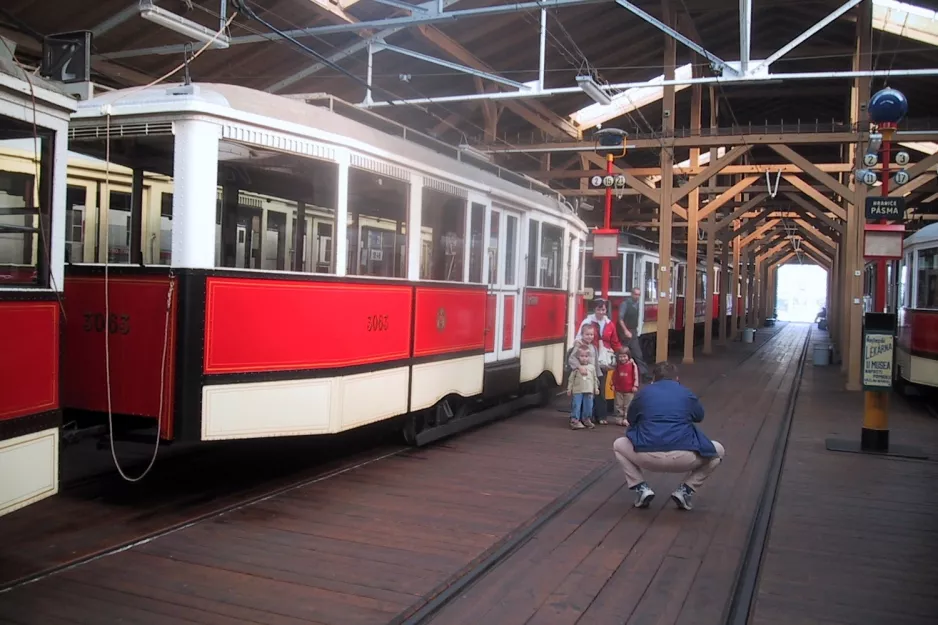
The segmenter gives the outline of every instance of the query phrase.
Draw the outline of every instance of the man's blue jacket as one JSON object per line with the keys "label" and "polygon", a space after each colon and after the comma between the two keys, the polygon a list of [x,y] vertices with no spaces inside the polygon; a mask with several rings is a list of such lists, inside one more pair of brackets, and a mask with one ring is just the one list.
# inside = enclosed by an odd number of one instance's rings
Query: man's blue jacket
{"label": "man's blue jacket", "polygon": [[693,451],[704,457],[713,457],[717,455],[714,445],[694,424],[704,419],[704,409],[698,398],[688,389],[676,381],[662,380],[640,388],[629,407],[627,417],[630,424],[626,435],[637,452],[680,451]]}

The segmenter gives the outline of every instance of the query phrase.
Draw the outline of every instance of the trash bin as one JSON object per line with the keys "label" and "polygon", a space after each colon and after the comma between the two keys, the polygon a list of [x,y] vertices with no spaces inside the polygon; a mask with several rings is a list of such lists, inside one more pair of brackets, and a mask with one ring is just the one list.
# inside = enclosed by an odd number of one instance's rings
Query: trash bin
{"label": "trash bin", "polygon": [[754,339],[755,329],[751,328],[745,328],[743,331],[743,343],[753,343]]}
{"label": "trash bin", "polygon": [[815,344],[813,350],[813,366],[828,366],[830,362],[830,349],[829,345],[825,343],[826,344]]}

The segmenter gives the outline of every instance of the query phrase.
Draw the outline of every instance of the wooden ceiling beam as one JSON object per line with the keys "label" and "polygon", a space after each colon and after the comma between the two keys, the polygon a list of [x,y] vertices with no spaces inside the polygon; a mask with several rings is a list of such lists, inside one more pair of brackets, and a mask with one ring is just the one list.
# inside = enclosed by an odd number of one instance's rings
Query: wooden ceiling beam
{"label": "wooden ceiling beam", "polygon": [[804,181],[796,175],[783,174],[784,178],[801,192],[808,196],[827,210],[832,213],[840,219],[846,222],[846,211],[823,193]]}
{"label": "wooden ceiling beam", "polygon": [[[728,165],[718,172],[721,175],[746,174],[805,173],[798,166],[789,163],[779,164]],[[589,177],[606,174],[604,169],[591,169],[579,171],[559,171],[555,170],[546,172],[540,170],[524,171],[519,171],[519,173],[544,180]],[[823,171],[830,173],[844,173],[852,171],[848,163],[824,163],[816,166]],[[628,171],[636,176],[660,176],[660,167],[629,167]],[[707,166],[694,168],[675,166],[674,171],[675,175],[683,174],[696,175],[706,170]]]}

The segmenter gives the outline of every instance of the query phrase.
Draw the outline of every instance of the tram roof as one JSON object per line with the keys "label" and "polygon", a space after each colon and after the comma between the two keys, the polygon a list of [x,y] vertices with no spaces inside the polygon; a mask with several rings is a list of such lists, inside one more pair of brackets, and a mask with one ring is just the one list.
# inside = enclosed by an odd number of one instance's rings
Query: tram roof
{"label": "tram roof", "polygon": [[28,99],[34,98],[38,101],[70,112],[76,110],[77,104],[74,99],[64,93],[58,85],[39,76],[29,74],[9,59],[0,56],[0,86],[20,94]]}
{"label": "tram roof", "polygon": [[499,192],[548,209],[562,217],[579,221],[557,192],[542,182],[510,171],[469,152],[327,95],[308,101],[286,97],[236,85],[217,83],[194,83],[189,86],[176,83],[144,88],[134,88],[110,91],[81,103],[73,121],[75,127],[84,126],[91,120],[105,116],[142,117],[182,113],[202,113],[240,119],[246,123],[263,120],[268,127],[285,131],[311,129],[315,134],[342,146],[346,139],[404,159],[428,170],[443,171],[461,179],[475,182]]}
{"label": "tram roof", "polygon": [[905,239],[905,247],[917,246],[925,244],[934,244],[938,243],[938,223],[933,223],[923,227]]}

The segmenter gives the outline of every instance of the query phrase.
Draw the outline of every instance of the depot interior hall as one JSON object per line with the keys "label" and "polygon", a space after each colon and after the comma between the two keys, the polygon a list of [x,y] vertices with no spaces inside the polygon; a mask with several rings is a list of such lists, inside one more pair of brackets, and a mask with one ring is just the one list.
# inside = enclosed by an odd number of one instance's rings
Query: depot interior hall
{"label": "depot interior hall", "polygon": [[[777,316],[778,269],[787,264],[815,264],[823,269],[834,361],[841,364],[849,390],[861,388],[860,345],[865,311],[895,309],[895,292],[876,298],[877,275],[900,270],[894,258],[868,266],[864,245],[874,239],[895,248],[896,233],[866,234],[866,198],[884,194],[899,201],[902,213],[888,222],[907,236],[936,217],[938,147],[931,105],[938,94],[938,4],[932,0],[765,1],[677,0],[548,0],[514,3],[444,0],[415,4],[394,0],[282,0],[274,2],[228,2],[224,0],[103,1],[90,6],[21,0],[0,8],[2,51],[38,71],[46,38],[86,45],[91,74],[71,84],[80,96],[165,80],[240,84],[308,102],[383,116],[409,131],[440,139],[553,187],[598,232],[598,240],[646,246],[658,253],[660,262],[641,270],[622,253],[611,259],[607,286],[599,254],[587,254],[586,288],[617,301],[635,287],[658,301],[662,316],[707,319],[703,334],[687,323],[682,337],[659,332],[653,350],[659,360],[667,354],[668,340],[684,342],[683,361],[692,362],[695,343],[706,353]],[[883,131],[875,122],[870,97],[887,87],[900,94],[902,109],[896,130]],[[606,130],[620,131],[621,145],[604,151],[599,138]],[[77,227],[68,236],[80,239],[89,235]],[[686,269],[674,271],[673,262],[686,259]]]}

